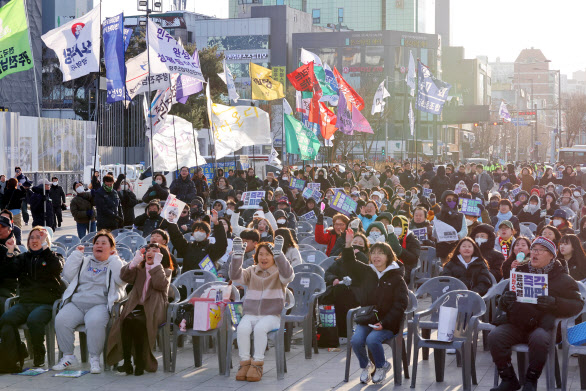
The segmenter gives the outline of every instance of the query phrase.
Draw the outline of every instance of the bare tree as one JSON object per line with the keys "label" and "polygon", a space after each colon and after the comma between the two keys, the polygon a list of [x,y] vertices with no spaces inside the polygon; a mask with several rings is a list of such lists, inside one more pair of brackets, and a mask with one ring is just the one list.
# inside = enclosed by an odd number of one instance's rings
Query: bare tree
{"label": "bare tree", "polygon": [[[581,132],[586,131],[586,94],[575,93],[565,96],[566,106],[565,110],[566,114],[566,140],[567,146],[574,145]],[[560,141],[560,147],[562,142]]]}

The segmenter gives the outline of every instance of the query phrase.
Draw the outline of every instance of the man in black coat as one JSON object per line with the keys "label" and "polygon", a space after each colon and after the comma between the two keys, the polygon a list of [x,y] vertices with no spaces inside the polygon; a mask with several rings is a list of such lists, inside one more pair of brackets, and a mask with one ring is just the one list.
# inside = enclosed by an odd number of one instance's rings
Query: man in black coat
{"label": "man in black coat", "polygon": [[399,179],[401,184],[407,191],[416,185],[416,179],[414,175],[411,170],[411,165],[409,162],[405,162],[404,165],[404,171],[400,174],[399,175]]}
{"label": "man in black coat", "polygon": [[575,316],[580,312],[584,305],[577,283],[565,270],[560,262],[556,260],[557,251],[556,244],[544,237],[539,237],[532,243],[529,262],[519,266],[516,271],[538,275],[547,274],[547,295],[538,295],[536,304],[518,302],[516,292],[506,291],[499,301],[499,308],[506,313],[506,317],[501,324],[491,331],[488,338],[488,342],[492,358],[497,368],[502,381],[498,388],[493,388],[492,391],[518,390],[520,386],[511,361],[511,347],[516,344],[529,344],[529,365],[525,378],[524,391],[533,391],[537,389],[537,383],[547,359],[550,345],[555,337],[555,319]]}
{"label": "man in black coat", "polygon": [[103,185],[94,192],[94,200],[97,216],[97,229],[98,231],[102,229],[113,230],[119,228],[119,224],[123,222],[123,218],[119,213],[120,200],[117,192],[113,190],[114,178],[109,175],[103,176]]}
{"label": "man in black coat", "polygon": [[66,202],[65,194],[63,188],[59,184],[57,177],[52,177],[52,184],[49,191],[49,196],[51,200],[52,204],[53,213],[56,218],[58,227],[62,227],[61,226],[63,220],[62,213],[62,206],[64,206]]}
{"label": "man in black coat", "polygon": [[43,179],[40,184],[32,188],[32,191],[27,194],[29,198],[28,201],[31,206],[31,211],[33,219],[32,226],[46,226],[51,227],[54,231],[56,227],[53,211],[53,205],[49,196],[49,192],[51,184],[47,179]]}

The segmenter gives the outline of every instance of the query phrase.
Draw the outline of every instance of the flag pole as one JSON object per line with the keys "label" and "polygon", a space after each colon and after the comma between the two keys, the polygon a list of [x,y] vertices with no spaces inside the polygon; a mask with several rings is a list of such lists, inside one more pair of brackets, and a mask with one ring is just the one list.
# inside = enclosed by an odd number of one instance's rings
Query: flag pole
{"label": "flag pole", "polygon": [[[149,119],[150,126],[150,130],[151,138],[150,136],[151,152],[151,175],[154,181],[155,170],[154,161],[154,149],[153,130],[152,117],[150,114],[150,106],[151,92],[151,82],[150,75],[151,77],[150,60],[150,53],[149,30],[149,16],[150,10],[147,2],[146,17],[146,35],[147,57],[147,64],[148,72],[147,76],[148,82],[148,95],[147,104],[148,110],[147,114]],[[171,77],[171,74],[168,75]]]}
{"label": "flag pole", "polygon": [[[176,168],[175,178],[179,178],[179,166],[177,150],[176,135],[176,130],[175,126],[174,115],[172,119],[173,123],[174,141],[175,148]],[[169,108],[166,116],[170,115],[170,111],[171,111],[170,107],[173,99],[172,96],[173,92],[172,87],[172,76],[170,73],[169,82],[169,90],[171,101],[169,104]]]}
{"label": "flag pole", "polygon": [[[418,109],[416,114],[417,124],[414,128],[414,137],[415,143],[414,141],[415,153],[415,178],[417,178],[418,166],[418,159],[417,136],[417,132],[420,122],[420,112]],[[418,57],[417,64],[417,69],[415,73],[416,81],[417,95],[415,95],[416,100],[419,93],[419,81],[418,76],[420,63],[420,59]],[[417,108],[417,103],[416,105],[416,110]]]}

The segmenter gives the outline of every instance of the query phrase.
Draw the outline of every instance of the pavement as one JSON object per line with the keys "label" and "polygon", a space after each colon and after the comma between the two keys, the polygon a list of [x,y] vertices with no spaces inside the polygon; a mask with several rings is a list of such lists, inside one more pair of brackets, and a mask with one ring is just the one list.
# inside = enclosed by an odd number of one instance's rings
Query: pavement
{"label": "pavement", "polygon": [[[188,340],[183,348],[179,348],[176,373],[165,373],[162,369],[162,352],[154,352],[159,362],[159,370],[155,373],[146,373],[141,377],[129,376],[112,371],[107,371],[100,374],[87,374],[78,378],[53,377],[56,372],[52,371],[35,376],[0,375],[0,388],[13,391],[49,390],[62,391],[107,389],[121,391],[142,390],[178,391],[182,390],[215,391],[223,390],[260,391],[296,390],[303,391],[343,390],[410,390],[411,379],[403,379],[402,386],[395,385],[392,368],[383,384],[376,385],[364,385],[359,383],[360,369],[356,357],[352,354],[350,378],[348,383],[343,382],[346,359],[346,345],[342,345],[340,352],[330,352],[326,349],[322,349],[310,359],[305,359],[301,335],[295,334],[290,352],[286,354],[288,372],[283,380],[278,382],[275,363],[275,352],[272,346],[266,353],[263,378],[259,383],[238,382],[234,379],[239,359],[237,353],[237,349],[233,350],[232,360],[235,367],[228,378],[219,374],[216,354],[211,350],[205,353],[202,367],[195,369],[191,344]],[[442,391],[463,390],[461,368],[456,367],[456,355],[446,355],[446,366],[444,382],[436,383],[433,354],[429,354],[429,360],[423,361],[420,354],[416,390]],[[480,341],[476,365],[479,385],[472,387],[477,391],[488,391],[493,386],[494,368],[489,352],[483,351]],[[577,358],[571,358],[569,372],[569,390],[580,390],[580,382],[577,365]],[[76,234],[75,224],[68,209],[64,214],[64,223],[62,228],[58,228],[55,235]],[[538,385],[538,390],[546,390],[544,373]],[[23,230],[23,244],[28,236],[30,225]],[[76,334],[76,356],[80,357],[78,336]],[[390,347],[384,347],[387,360],[391,357]],[[82,365],[81,369],[89,370],[89,363]],[[32,362],[27,360],[24,367],[31,366]],[[137,212],[144,209],[139,206]]]}

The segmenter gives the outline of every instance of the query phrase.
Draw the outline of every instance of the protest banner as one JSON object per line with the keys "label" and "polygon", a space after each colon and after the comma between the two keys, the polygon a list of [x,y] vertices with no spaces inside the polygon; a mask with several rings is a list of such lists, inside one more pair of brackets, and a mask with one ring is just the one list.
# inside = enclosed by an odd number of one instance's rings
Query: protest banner
{"label": "protest banner", "polygon": [[213,273],[217,278],[218,274],[217,271],[213,262],[210,258],[208,254],[203,260],[199,262],[200,269],[206,271]]}
{"label": "protest banner", "polygon": [[510,282],[510,291],[516,292],[517,296],[517,302],[537,304],[537,298],[540,296],[548,296],[548,274],[536,274],[511,271]]}
{"label": "protest banner", "polygon": [[451,226],[435,218],[434,221],[434,232],[438,242],[451,242],[459,240],[458,232]]}
{"label": "protest banner", "polygon": [[356,211],[357,203],[356,201],[352,200],[352,198],[341,191],[337,191],[334,195],[330,206],[335,210],[349,216],[352,213]]}
{"label": "protest banner", "polygon": [[175,195],[169,194],[162,211],[162,215],[168,222],[176,224],[186,204],[183,202],[177,199]]}
{"label": "protest banner", "polygon": [[306,187],[303,191],[302,196],[303,198],[308,199],[313,198],[316,202],[320,201],[322,197],[322,193],[318,190],[309,188],[310,187]]}
{"label": "protest banner", "polygon": [[481,214],[480,208],[478,206],[482,203],[478,199],[474,199],[460,198],[459,201],[460,206],[460,210],[464,215],[473,216],[479,217]]}
{"label": "protest banner", "polygon": [[317,219],[317,218],[314,211],[311,211],[299,217],[302,219],[307,220],[313,220]]}
{"label": "protest banner", "polygon": [[290,188],[297,189],[301,191],[304,189],[305,185],[305,181],[297,178],[291,178],[290,181]]}
{"label": "protest banner", "polygon": [[423,188],[423,197],[428,198],[432,194],[433,190],[430,188]]}
{"label": "protest banner", "polygon": [[522,191],[521,186],[510,191],[508,197],[511,202],[514,202],[515,200],[516,195]]}
{"label": "protest banner", "polygon": [[262,207],[258,206],[265,195],[265,191],[252,191],[248,192],[243,192],[241,200],[245,204],[241,206],[240,205],[239,209],[258,209]]}
{"label": "protest banner", "polygon": [[29,39],[29,32],[24,5],[23,1],[12,1],[0,8],[0,79],[10,74],[27,70],[33,68],[32,54]]}
{"label": "protest banner", "polygon": [[412,230],[413,234],[417,237],[420,242],[428,239],[427,234],[427,228],[417,228],[419,229],[414,229]]}
{"label": "protest banner", "polygon": [[321,183],[320,185],[320,183],[308,183],[307,186],[307,188],[318,190],[320,190]]}

